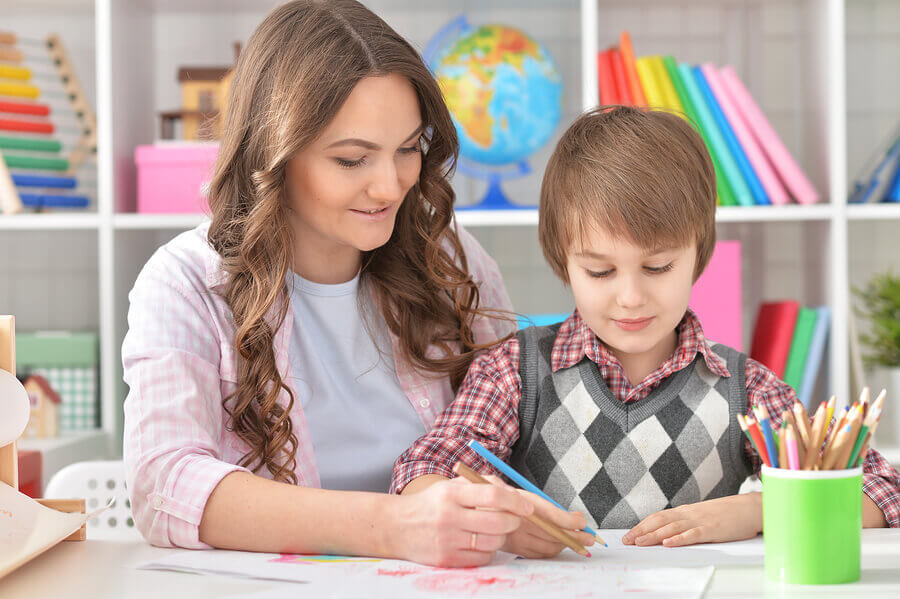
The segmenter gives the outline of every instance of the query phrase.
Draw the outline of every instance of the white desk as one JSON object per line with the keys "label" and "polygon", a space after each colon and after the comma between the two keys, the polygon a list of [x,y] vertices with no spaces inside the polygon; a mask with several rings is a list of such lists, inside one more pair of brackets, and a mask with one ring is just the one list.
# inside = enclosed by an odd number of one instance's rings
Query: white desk
{"label": "white desk", "polygon": [[[182,573],[138,570],[134,566],[176,550],[155,548],[141,542],[88,541],[62,543],[0,580],[0,599],[83,598],[87,599],[126,598],[131,599],[152,598],[157,599],[237,597],[259,591],[284,588],[287,596],[297,598],[311,596],[301,584],[260,581],[220,576],[202,576]],[[847,597],[900,597],[900,529],[863,530],[862,578],[859,583],[821,587],[784,586],[766,581],[759,554],[747,558],[751,565],[719,563],[705,597],[780,597],[799,598],[816,596]],[[707,564],[696,562],[690,565],[685,553],[676,556],[677,549],[660,549],[651,555],[658,565],[682,566]],[[673,552],[671,560],[659,551]],[[762,542],[758,539],[749,544]]]}

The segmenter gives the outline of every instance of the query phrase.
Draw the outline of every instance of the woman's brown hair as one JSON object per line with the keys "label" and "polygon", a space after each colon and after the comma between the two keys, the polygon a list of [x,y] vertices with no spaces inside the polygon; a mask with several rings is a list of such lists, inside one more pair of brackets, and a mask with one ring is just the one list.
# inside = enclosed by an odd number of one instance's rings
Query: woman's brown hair
{"label": "woman's brown hair", "polygon": [[539,212],[539,237],[545,257],[557,275],[567,283],[567,254],[590,227],[598,227],[612,235],[630,240],[640,247],[651,250],[663,246],[685,247],[695,242],[698,250],[694,278],[699,278],[709,261],[716,242],[715,218],[716,206],[715,172],[704,142],[692,125],[682,117],[666,111],[618,106],[595,108],[578,117],[560,139],[548,163],[542,184]]}
{"label": "woman's brown hair", "polygon": [[[457,135],[437,84],[414,48],[372,12],[353,0],[301,0],[282,5],[269,14],[250,37],[235,69],[219,153],[210,190],[211,223],[208,240],[222,259],[222,268],[228,279],[223,294],[233,313],[235,328],[234,344],[238,355],[238,385],[234,394],[222,400],[231,428],[251,448],[240,463],[256,471],[265,466],[274,479],[294,483],[297,441],[289,414],[295,398],[277,369],[272,341],[289,308],[286,280],[292,264],[293,235],[286,212],[285,171],[288,160],[318,137],[343,104],[357,83],[365,77],[398,74],[408,79],[417,93],[424,128],[421,174],[400,207],[391,239],[383,246],[364,255],[360,283],[381,310],[389,330],[399,338],[399,357],[424,374],[436,377],[448,376],[454,389],[458,387],[477,349],[472,330],[474,316],[489,313],[479,308],[479,291],[469,273],[463,248],[452,224],[454,194],[448,181],[458,153]],[[288,393],[288,405],[277,403],[282,388]],[[426,352],[434,344],[441,352]]]}

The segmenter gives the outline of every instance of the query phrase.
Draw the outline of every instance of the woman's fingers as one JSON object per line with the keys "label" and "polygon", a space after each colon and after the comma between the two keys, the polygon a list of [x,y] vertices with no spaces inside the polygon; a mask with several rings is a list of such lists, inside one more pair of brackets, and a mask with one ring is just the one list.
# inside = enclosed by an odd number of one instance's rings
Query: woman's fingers
{"label": "woman's fingers", "polygon": [[515,514],[500,510],[462,508],[459,514],[459,527],[463,530],[476,532],[480,534],[507,535],[518,529],[522,523],[522,518]]}
{"label": "woman's fingers", "polygon": [[459,505],[470,508],[488,508],[505,511],[518,516],[523,517],[533,513],[536,508],[525,498],[511,489],[492,484],[478,484],[468,483],[455,485],[452,488]]}
{"label": "woman's fingers", "polygon": [[579,512],[571,512],[561,509],[553,504],[538,496],[527,491],[520,491],[520,493],[534,505],[536,514],[558,526],[566,530],[582,530],[588,525],[583,514]]}
{"label": "woman's fingers", "polygon": [[505,534],[497,535],[489,534],[478,532],[460,531],[460,540],[458,544],[459,548],[466,551],[487,552],[492,554],[501,548],[506,541],[507,536]]}
{"label": "woman's fingers", "polygon": [[660,544],[666,539],[675,535],[679,534],[692,527],[692,524],[686,520],[677,520],[664,525],[653,531],[640,536],[635,537],[634,541],[636,545],[643,546],[647,546]]}

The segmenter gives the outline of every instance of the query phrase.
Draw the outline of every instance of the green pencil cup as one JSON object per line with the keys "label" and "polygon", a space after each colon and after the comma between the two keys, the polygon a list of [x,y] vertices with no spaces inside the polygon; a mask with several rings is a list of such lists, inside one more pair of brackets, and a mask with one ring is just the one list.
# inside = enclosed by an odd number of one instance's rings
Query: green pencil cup
{"label": "green pencil cup", "polygon": [[862,469],[818,471],[779,469],[762,466],[765,569],[768,580],[794,584],[838,584],[859,581],[862,517]]}

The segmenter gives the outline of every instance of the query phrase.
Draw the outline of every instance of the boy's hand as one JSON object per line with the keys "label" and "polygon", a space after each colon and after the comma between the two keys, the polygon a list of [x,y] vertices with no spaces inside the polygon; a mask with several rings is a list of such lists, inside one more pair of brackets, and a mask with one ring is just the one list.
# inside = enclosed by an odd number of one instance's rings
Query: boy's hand
{"label": "boy's hand", "polygon": [[747,493],[689,504],[661,511],[647,517],[622,537],[623,544],[629,545],[648,546],[662,544],[668,547],[682,546],[700,543],[736,541],[752,538],[762,531],[762,504],[761,493]]}
{"label": "boy's hand", "polygon": [[[512,488],[496,476],[485,476],[492,484],[514,490],[534,506],[534,513],[565,530],[585,547],[589,547],[595,543],[594,537],[582,530],[587,524],[584,516],[579,512],[569,512],[561,509],[535,494],[524,490]],[[508,535],[501,549],[507,552],[535,559],[552,558],[559,554],[566,546],[534,524],[523,518],[520,527]]]}

